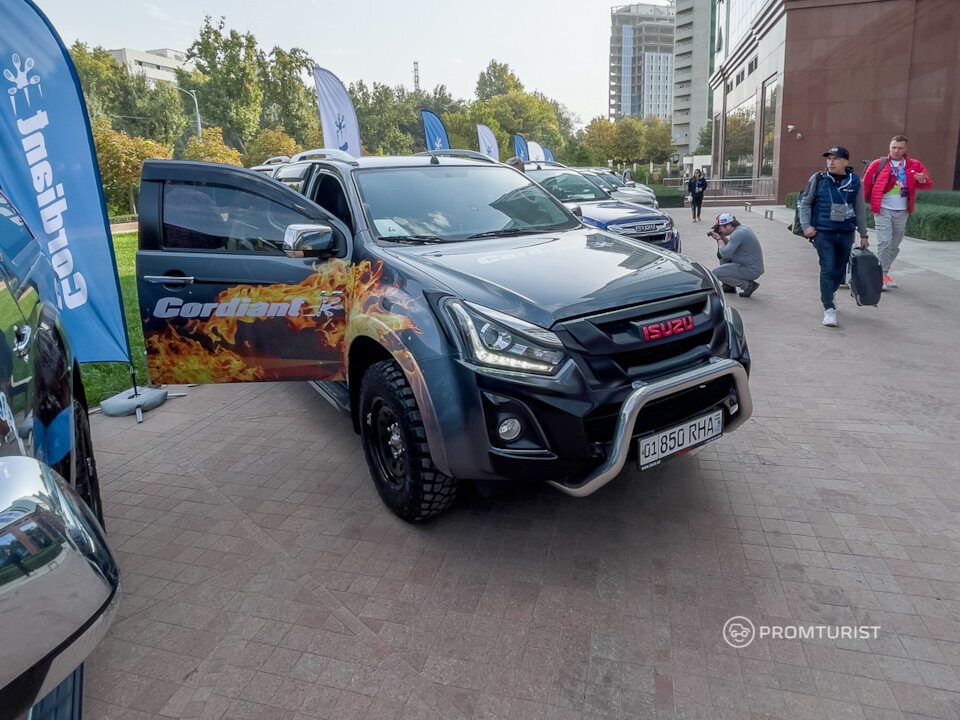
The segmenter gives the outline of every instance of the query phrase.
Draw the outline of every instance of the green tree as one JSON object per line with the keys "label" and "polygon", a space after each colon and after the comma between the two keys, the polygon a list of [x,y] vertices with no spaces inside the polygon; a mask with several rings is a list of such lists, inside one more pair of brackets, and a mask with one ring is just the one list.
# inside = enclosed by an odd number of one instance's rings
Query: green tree
{"label": "green tree", "polygon": [[671,123],[669,118],[665,120],[651,114],[643,120],[645,132],[644,148],[642,158],[655,163],[662,163],[668,160],[675,151],[677,147],[673,144]]}
{"label": "green tree", "polygon": [[602,117],[595,117],[586,127],[582,141],[584,146],[603,153],[605,159],[616,157],[617,128],[614,123]]}
{"label": "green tree", "polygon": [[236,30],[225,31],[225,18],[221,18],[215,26],[207,15],[198,39],[188,48],[188,57],[194,61],[196,69],[193,74],[178,70],[178,83],[182,88],[195,90],[203,115],[214,125],[221,126],[228,142],[243,151],[246,142],[253,138],[259,129],[263,96],[259,71],[260,65],[256,40],[252,33],[239,34]]}
{"label": "green tree", "polygon": [[178,91],[171,84],[160,82],[153,88],[140,73],[131,74],[100,46],[91,50],[78,41],[69,50],[81,82],[91,122],[99,118],[109,118],[113,129],[126,132],[132,136],[152,139],[171,149],[184,130],[187,120]]}
{"label": "green tree", "polygon": [[643,123],[631,117],[627,117],[619,120],[615,125],[615,140],[613,157],[627,164],[644,160],[647,146],[647,129]]}
{"label": "green tree", "polygon": [[281,155],[292,156],[304,149],[289,135],[284,132],[283,125],[273,129],[263,129],[247,146],[247,151],[243,157],[243,166],[250,167],[260,164],[269,157]]}
{"label": "green tree", "polygon": [[416,145],[413,136],[408,132],[403,132],[400,128],[404,118],[403,110],[397,98],[397,91],[387,85],[376,83],[369,87],[362,81],[350,84],[348,91],[352,98],[357,116],[361,139],[366,150],[372,154],[410,154]]}
{"label": "green tree", "polygon": [[485,70],[479,75],[476,87],[476,96],[479,101],[486,101],[493,97],[516,91],[523,92],[523,85],[510,69],[508,65],[491,60]]}
{"label": "green tree", "polygon": [[128,201],[130,213],[137,213],[137,195],[143,161],[147,159],[169,159],[170,153],[165,147],[155,141],[140,137],[132,137],[125,132],[112,129],[108,118],[100,117],[92,123],[92,131],[103,187],[109,204],[116,207],[122,199]]}
{"label": "green tree", "polygon": [[91,50],[78,40],[71,47],[69,52],[80,80],[91,121],[103,117],[113,111],[122,68],[116,60],[103,48],[98,46]]}
{"label": "green tree", "polygon": [[226,145],[223,139],[223,133],[222,128],[207,126],[202,128],[202,140],[193,135],[187,142],[182,159],[212,162],[242,166],[241,155],[237,150]]}
{"label": "green tree", "polygon": [[294,48],[288,51],[275,46],[269,55],[261,55],[258,60],[260,80],[263,91],[262,108],[259,122],[261,128],[272,128],[282,125],[297,143],[305,144],[310,135],[319,130],[320,123],[313,92],[306,87],[302,79],[302,74],[310,70],[314,63],[305,50]]}
{"label": "green tree", "polygon": [[712,154],[712,143],[713,135],[712,118],[701,128],[698,134],[698,144],[694,152],[695,155]]}
{"label": "green tree", "polygon": [[[526,140],[532,140],[552,149],[561,150],[564,144],[553,107],[547,102],[537,97],[518,90],[513,90],[507,93],[495,96],[483,103],[502,130],[508,135],[519,134]],[[507,139],[509,147],[501,147],[501,153],[507,152],[512,155],[512,146]]]}

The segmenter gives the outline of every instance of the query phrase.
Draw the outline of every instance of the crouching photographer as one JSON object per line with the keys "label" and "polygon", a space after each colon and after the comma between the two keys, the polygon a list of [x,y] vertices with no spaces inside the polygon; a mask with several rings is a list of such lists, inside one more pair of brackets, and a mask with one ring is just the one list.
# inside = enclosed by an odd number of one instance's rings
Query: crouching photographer
{"label": "crouching photographer", "polygon": [[718,249],[717,256],[721,263],[719,267],[713,270],[713,274],[722,284],[725,292],[734,293],[737,287],[741,288],[740,296],[746,298],[751,296],[759,287],[757,280],[764,272],[762,249],[756,234],[752,230],[742,225],[731,213],[721,213],[708,235],[717,241]]}

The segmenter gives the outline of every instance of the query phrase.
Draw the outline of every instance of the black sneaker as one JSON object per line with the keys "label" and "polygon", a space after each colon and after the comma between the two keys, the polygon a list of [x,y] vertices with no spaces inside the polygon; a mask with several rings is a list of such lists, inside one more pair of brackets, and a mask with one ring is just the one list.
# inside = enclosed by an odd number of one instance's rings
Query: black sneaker
{"label": "black sneaker", "polygon": [[722,284],[722,288],[724,293],[733,294],[737,292],[737,289],[733,286],[726,284]]}
{"label": "black sneaker", "polygon": [[749,298],[759,287],[759,283],[755,281],[750,281],[748,285],[744,290],[739,293],[740,297]]}

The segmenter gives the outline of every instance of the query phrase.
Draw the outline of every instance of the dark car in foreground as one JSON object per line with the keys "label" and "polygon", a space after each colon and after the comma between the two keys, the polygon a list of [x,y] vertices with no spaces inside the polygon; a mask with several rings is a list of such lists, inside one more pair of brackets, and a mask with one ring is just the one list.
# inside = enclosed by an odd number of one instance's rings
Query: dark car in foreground
{"label": "dark car in foreground", "polygon": [[658,209],[612,198],[607,192],[576,171],[568,169],[528,166],[527,175],[540,184],[559,200],[571,208],[577,208],[585,224],[630,238],[643,241],[676,252],[681,250],[680,236],[671,217]]}
{"label": "dark car in foreground", "polygon": [[645,468],[735,429],[750,416],[749,354],[740,319],[708,270],[676,253],[588,225],[524,174],[495,162],[446,156],[352,157],[331,149],[279,167],[272,178],[229,165],[151,160],[143,165],[137,277],[151,379],[165,383],[307,380],[352,419],[378,492],[388,507],[407,521],[423,520],[449,507],[461,480],[486,488],[535,480],[548,482],[570,495],[589,495],[617,475],[632,456]]}
{"label": "dark car in foreground", "polygon": [[82,662],[106,632],[118,606],[119,572],[104,538],[99,487],[82,381],[59,318],[56,273],[15,209],[0,192],[0,626],[4,631],[0,650],[0,718],[17,718],[28,711],[35,720],[78,718],[82,695]]}

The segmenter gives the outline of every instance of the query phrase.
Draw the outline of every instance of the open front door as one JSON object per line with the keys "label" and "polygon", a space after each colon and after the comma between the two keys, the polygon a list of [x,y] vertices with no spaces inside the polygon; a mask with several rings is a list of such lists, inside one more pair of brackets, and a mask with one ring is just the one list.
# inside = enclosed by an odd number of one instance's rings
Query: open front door
{"label": "open front door", "polygon": [[[159,383],[211,383],[290,380],[337,380],[343,378],[344,294],[350,273],[351,236],[344,224],[303,196],[277,182],[253,171],[218,164],[148,160],[143,167],[140,197],[140,231],[137,264],[138,293],[151,381]],[[284,237],[290,225],[322,225],[332,230],[328,247],[310,257],[292,257],[284,249]]]}

